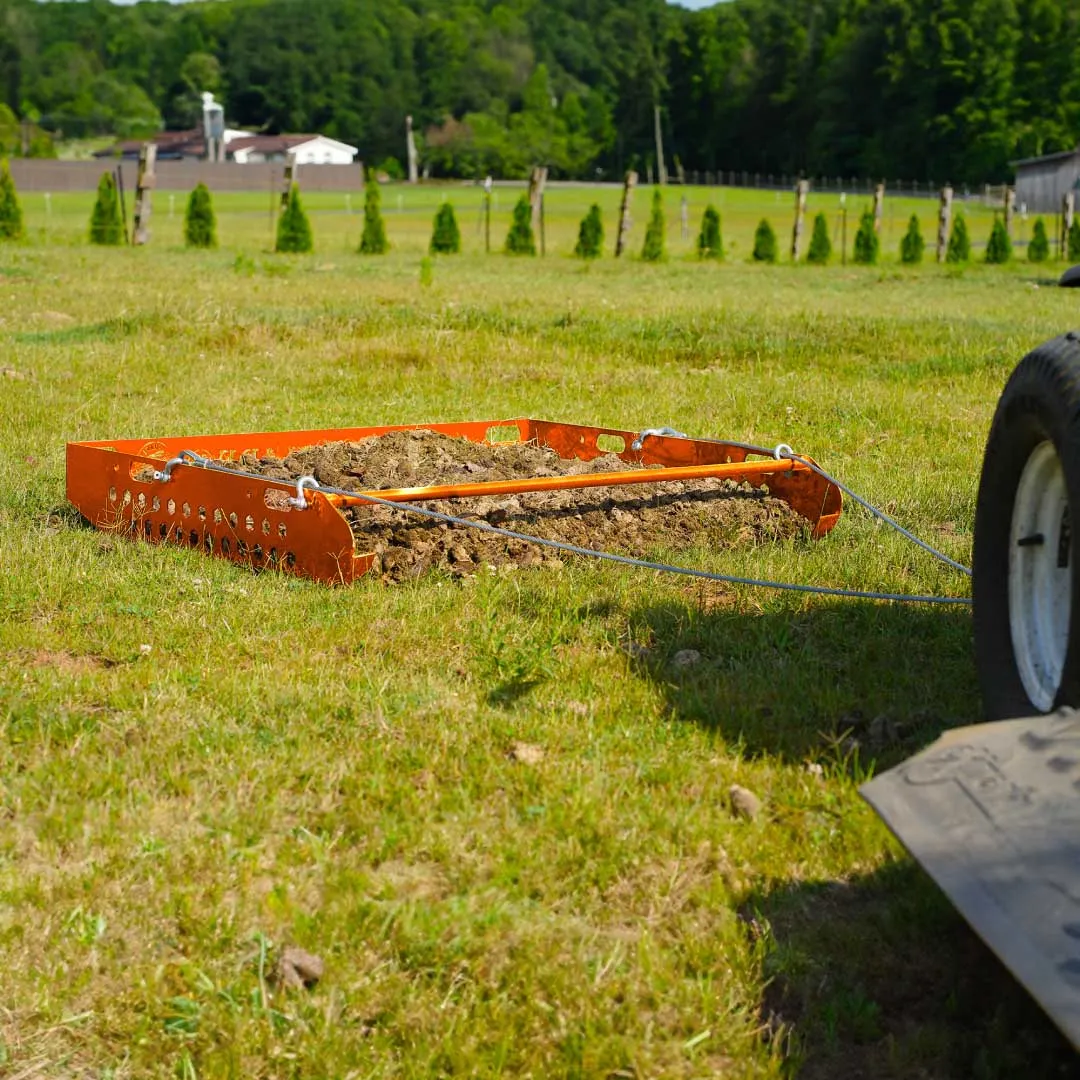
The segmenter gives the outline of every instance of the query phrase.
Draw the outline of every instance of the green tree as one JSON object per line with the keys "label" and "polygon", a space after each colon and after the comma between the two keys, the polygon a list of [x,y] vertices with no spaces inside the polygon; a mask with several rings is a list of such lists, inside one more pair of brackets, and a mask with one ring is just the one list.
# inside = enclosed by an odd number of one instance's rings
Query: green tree
{"label": "green tree", "polygon": [[921,263],[924,255],[925,243],[921,233],[920,223],[917,214],[912,214],[905,234],[901,242],[901,260],[904,264],[913,265]]}
{"label": "green tree", "polygon": [[1027,254],[1029,261],[1037,263],[1045,262],[1049,258],[1050,252],[1049,240],[1043,219],[1039,217],[1035,221],[1031,240],[1028,245]]}
{"label": "green tree", "polygon": [[369,171],[365,187],[364,226],[359,252],[368,255],[383,255],[390,249],[381,212],[381,201],[380,186],[372,171]]}
{"label": "green tree", "polygon": [[723,248],[721,230],[721,219],[718,211],[710,204],[704,211],[701,227],[697,243],[698,258],[723,259]]}
{"label": "green tree", "polygon": [[21,239],[23,232],[23,223],[22,212],[14,182],[6,159],[0,159],[0,241]]}
{"label": "green tree", "polygon": [[831,257],[832,247],[825,213],[819,212],[815,218],[811,240],[807,256],[807,261],[812,264],[819,265],[826,265]]}
{"label": "green tree", "polygon": [[604,231],[600,207],[594,203],[580,224],[578,238],[574,253],[578,257],[586,259],[593,259],[599,257],[602,253],[604,237]]}
{"label": "green tree", "polygon": [[313,238],[310,223],[301,203],[299,189],[294,182],[290,189],[287,203],[278,220],[275,251],[281,253],[310,253],[313,249]]}
{"label": "green tree", "polygon": [[1067,238],[1067,255],[1069,260],[1075,262],[1080,262],[1080,217],[1075,217],[1068,231]]}
{"label": "green tree", "polygon": [[766,219],[762,219],[756,229],[752,256],[753,260],[758,262],[775,263],[778,255],[777,241],[775,233],[771,225]]}
{"label": "green tree", "polygon": [[455,254],[460,252],[461,241],[460,232],[455,213],[452,206],[449,202],[443,202],[435,216],[432,236],[430,241],[429,250],[431,254]]}
{"label": "green tree", "polygon": [[869,208],[860,216],[860,223],[854,241],[854,262],[865,265],[873,265],[877,262],[879,251],[879,241],[875,226],[874,212]]}
{"label": "green tree", "polygon": [[116,246],[123,243],[125,227],[121,217],[118,193],[115,181],[111,172],[105,172],[100,179],[90,224],[90,242],[97,245]]}
{"label": "green tree", "polygon": [[217,248],[216,219],[209,190],[204,183],[199,183],[191,192],[187,205],[184,222],[184,236],[186,246],[207,249]]}
{"label": "green tree", "polygon": [[505,242],[505,250],[507,254],[536,256],[536,249],[532,226],[532,211],[527,195],[523,194],[515,205],[512,223]]}
{"label": "green tree", "polygon": [[1012,245],[1003,221],[996,216],[987,245],[985,255],[985,262],[989,264],[1003,264],[1009,262],[1012,256]]}
{"label": "green tree", "polygon": [[964,216],[958,213],[954,218],[946,251],[946,262],[952,264],[963,264],[970,260],[971,249],[969,234]]}
{"label": "green tree", "polygon": [[654,188],[650,218],[647,228],[641,256],[644,261],[662,261],[666,256],[665,247],[665,239],[666,227],[661,188]]}

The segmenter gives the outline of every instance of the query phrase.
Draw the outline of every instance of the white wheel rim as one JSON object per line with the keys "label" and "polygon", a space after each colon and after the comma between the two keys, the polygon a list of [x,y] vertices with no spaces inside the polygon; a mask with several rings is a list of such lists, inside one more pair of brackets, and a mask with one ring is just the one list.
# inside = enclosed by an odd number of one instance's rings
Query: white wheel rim
{"label": "white wheel rim", "polygon": [[1049,440],[1036,445],[1025,465],[1018,484],[1011,522],[1008,593],[1010,627],[1014,654],[1022,685],[1033,705],[1042,712],[1052,711],[1062,677],[1069,634],[1072,573],[1072,546],[1068,500],[1063,469],[1056,450]]}

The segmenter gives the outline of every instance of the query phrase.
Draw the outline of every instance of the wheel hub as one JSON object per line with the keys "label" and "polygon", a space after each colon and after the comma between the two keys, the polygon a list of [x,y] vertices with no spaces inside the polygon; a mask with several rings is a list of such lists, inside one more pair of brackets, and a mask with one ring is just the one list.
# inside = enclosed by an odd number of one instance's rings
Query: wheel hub
{"label": "wheel hub", "polygon": [[1069,506],[1063,468],[1053,443],[1048,440],[1037,445],[1026,462],[1017,487],[1011,523],[1008,590],[1010,628],[1019,676],[1030,701],[1042,712],[1052,711],[1062,677],[1069,634],[1072,567],[1072,537]]}

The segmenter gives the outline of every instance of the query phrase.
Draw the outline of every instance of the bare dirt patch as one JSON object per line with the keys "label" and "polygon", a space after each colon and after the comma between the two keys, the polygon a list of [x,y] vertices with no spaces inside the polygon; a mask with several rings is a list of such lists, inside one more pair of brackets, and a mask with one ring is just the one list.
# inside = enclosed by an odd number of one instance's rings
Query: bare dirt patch
{"label": "bare dirt patch", "polygon": [[[789,538],[799,534],[807,525],[788,505],[762,490],[717,479],[542,492],[423,502],[425,508],[579,546],[645,558],[663,548],[683,548],[697,543],[722,548]],[[612,454],[586,462],[562,459],[550,449],[533,444],[484,445],[428,431],[395,432],[365,441],[331,443],[299,450],[284,459],[244,457],[236,464],[240,469],[283,482],[311,474],[324,486],[350,491],[372,491],[440,484],[574,475],[637,469]],[[487,565],[555,565],[557,553],[525,541],[423,518],[406,510],[373,505],[348,509],[347,515],[360,549],[377,552],[384,577],[398,582],[438,568],[460,576]]]}

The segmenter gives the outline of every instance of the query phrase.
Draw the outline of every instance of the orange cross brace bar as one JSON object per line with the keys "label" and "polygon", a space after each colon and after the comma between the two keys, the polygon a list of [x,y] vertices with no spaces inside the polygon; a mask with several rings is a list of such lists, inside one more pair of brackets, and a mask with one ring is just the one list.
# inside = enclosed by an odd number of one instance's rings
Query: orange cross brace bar
{"label": "orange cross brace bar", "polygon": [[779,473],[810,472],[809,467],[799,462],[769,460],[757,462],[722,463],[690,466],[680,466],[630,471],[590,473],[566,476],[534,477],[505,480],[366,491],[347,496],[336,494],[326,496],[331,503],[338,506],[369,501],[363,496],[370,496],[390,502],[404,502],[518,494],[524,492],[588,488],[714,478],[726,478],[741,481]]}

